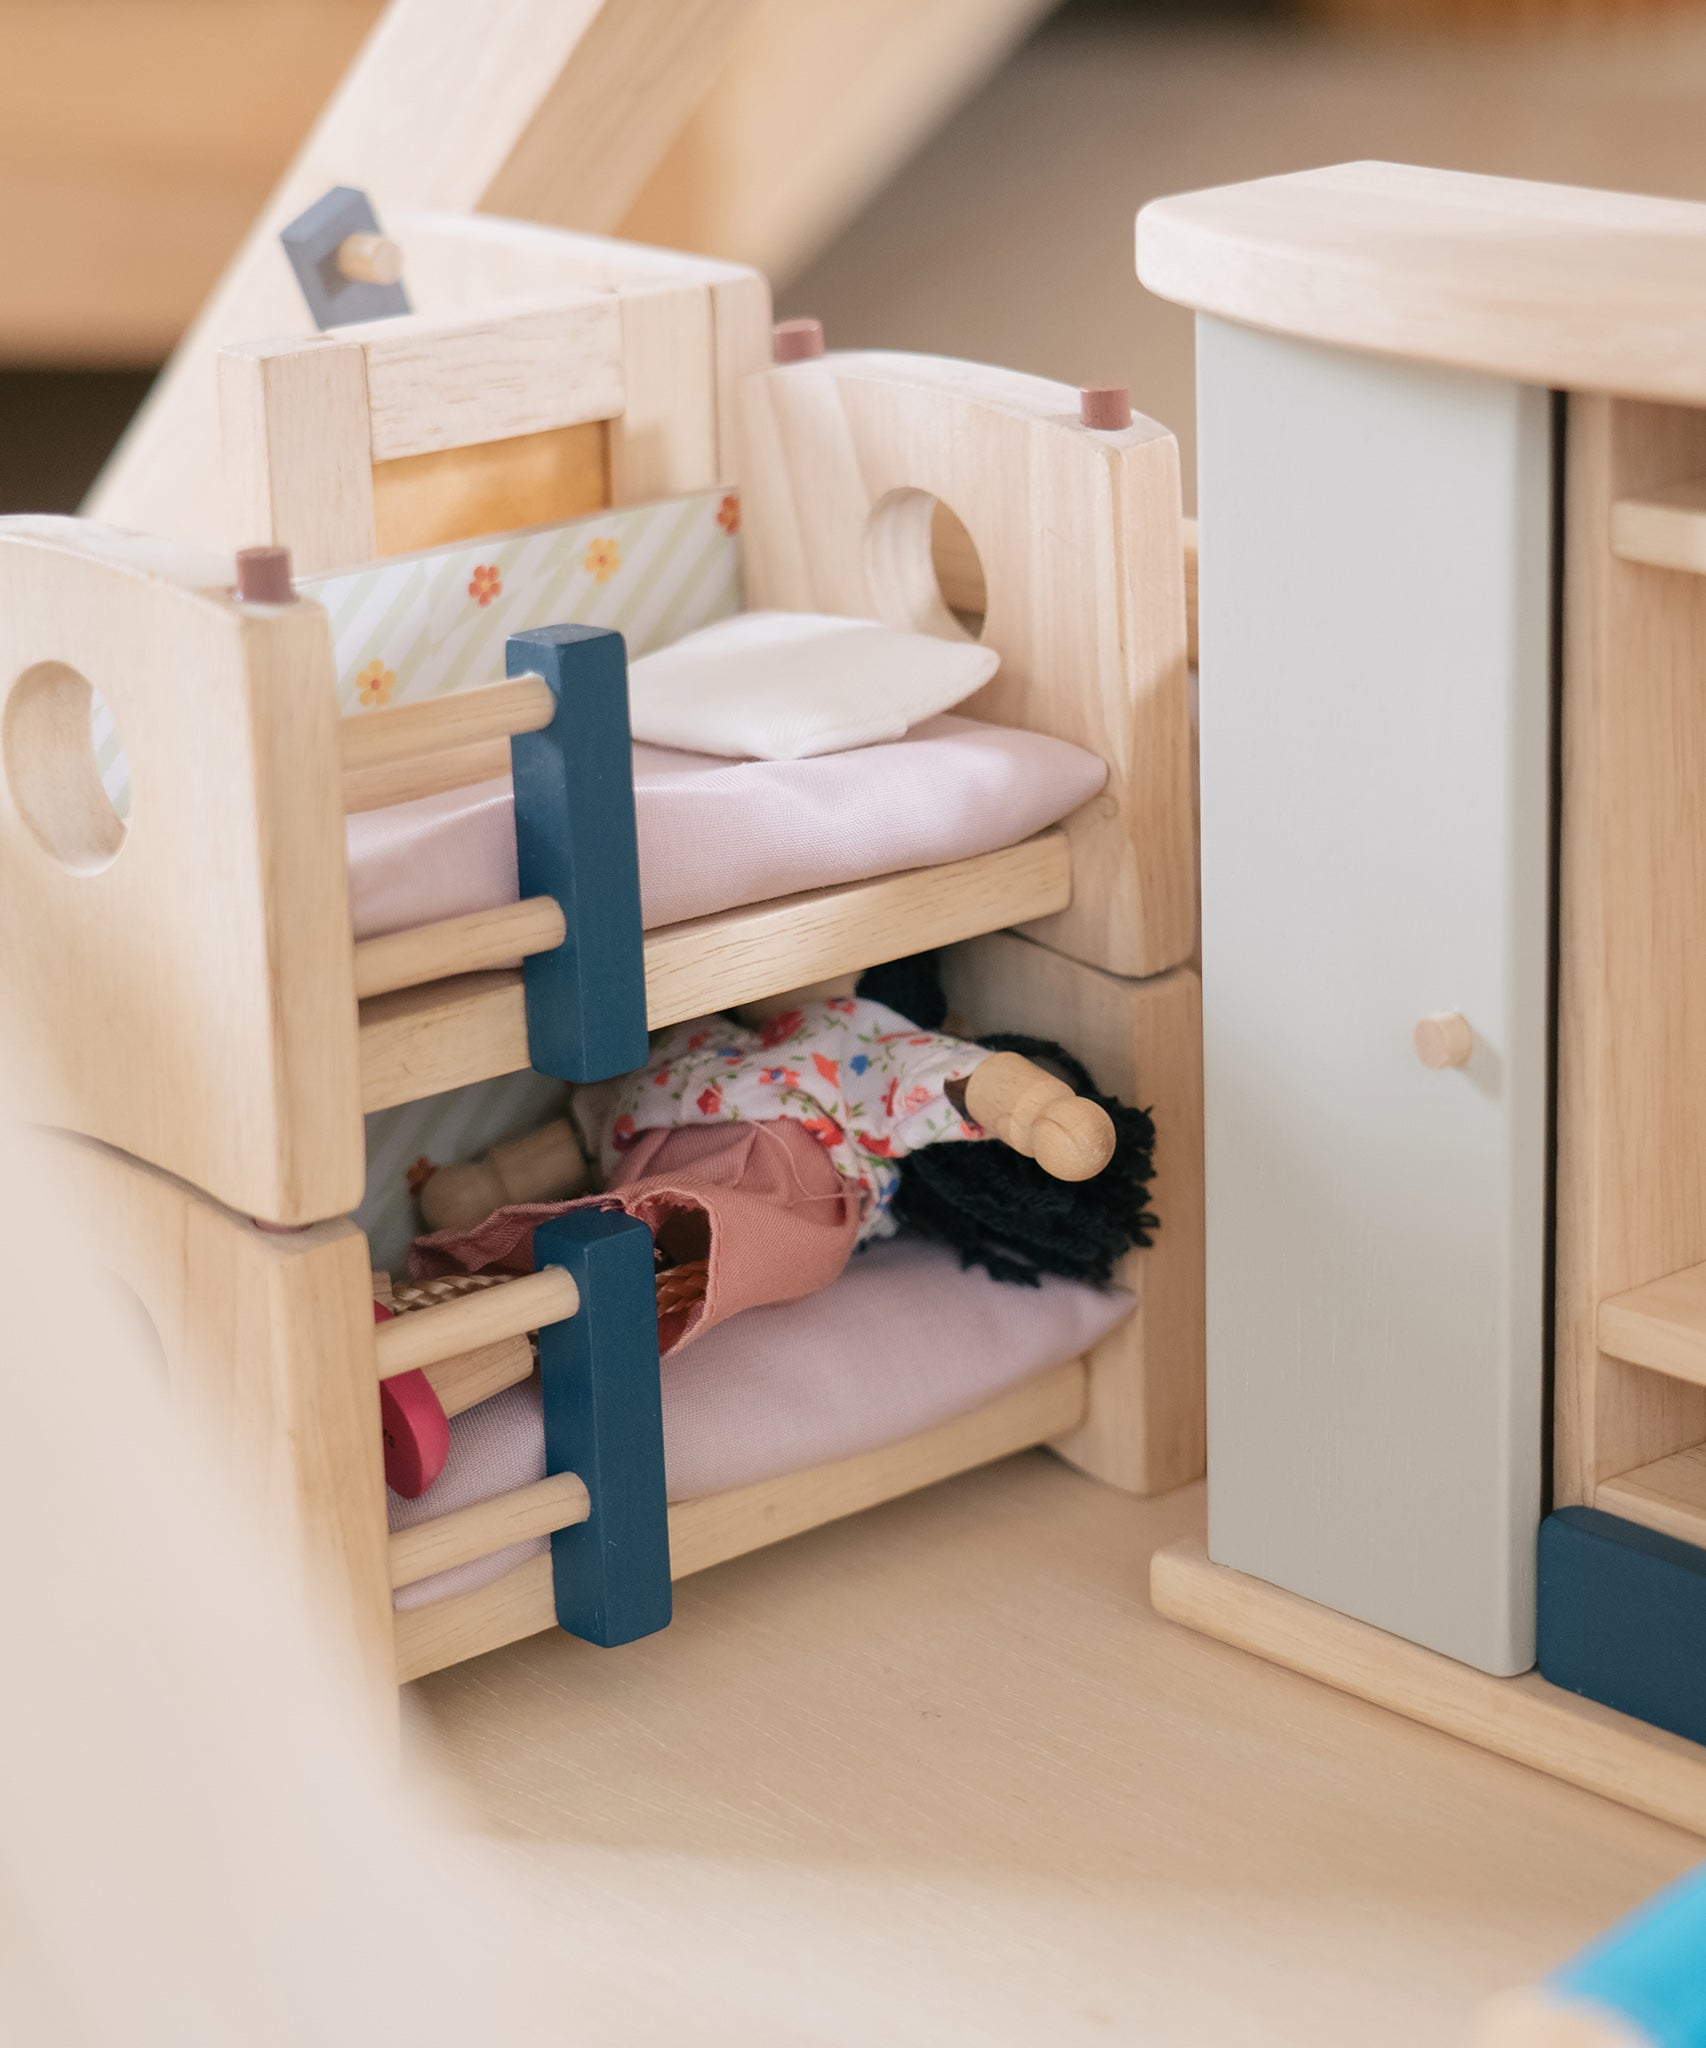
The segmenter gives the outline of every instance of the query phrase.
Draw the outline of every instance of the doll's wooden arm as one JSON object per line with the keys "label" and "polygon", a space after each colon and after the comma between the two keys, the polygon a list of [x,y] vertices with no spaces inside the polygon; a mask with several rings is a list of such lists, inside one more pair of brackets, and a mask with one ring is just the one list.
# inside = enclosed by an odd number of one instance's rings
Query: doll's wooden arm
{"label": "doll's wooden arm", "polygon": [[983,1060],[964,1083],[964,1112],[994,1138],[1035,1161],[1054,1179],[1077,1182],[1093,1177],[1109,1163],[1116,1145],[1113,1121],[1097,1102],[1077,1096],[1068,1083],[1016,1052],[996,1052]]}
{"label": "doll's wooden arm", "polygon": [[567,1199],[582,1191],[587,1178],[586,1162],[573,1128],[567,1121],[559,1118],[517,1139],[495,1146],[481,1161],[437,1168],[420,1188],[422,1217],[431,1231],[472,1226],[502,1206]]}

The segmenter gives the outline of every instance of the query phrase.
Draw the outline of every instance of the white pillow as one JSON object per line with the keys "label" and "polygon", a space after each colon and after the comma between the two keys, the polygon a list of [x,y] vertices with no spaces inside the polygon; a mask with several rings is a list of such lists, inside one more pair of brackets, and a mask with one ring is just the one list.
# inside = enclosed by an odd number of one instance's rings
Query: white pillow
{"label": "white pillow", "polygon": [[735,758],[790,761],[904,737],[910,728],[953,707],[987,683],[1000,665],[996,653],[970,640],[955,642],[859,619],[757,610],[719,621],[631,663],[630,712],[633,738],[662,747]]}

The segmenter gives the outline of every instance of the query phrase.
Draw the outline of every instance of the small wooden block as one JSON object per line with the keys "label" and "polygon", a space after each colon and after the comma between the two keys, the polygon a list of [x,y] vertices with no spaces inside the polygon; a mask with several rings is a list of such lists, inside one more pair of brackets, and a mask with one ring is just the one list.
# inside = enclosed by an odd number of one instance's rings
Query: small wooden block
{"label": "small wooden block", "polygon": [[652,1238],[644,1224],[616,1212],[579,1211],[550,1220],[533,1233],[535,1268],[565,1267],[579,1288],[579,1313],[538,1330],[547,1475],[574,1472],[584,1481],[592,1505],[586,1522],[555,1531],[550,1539],[556,1620],[566,1632],[609,1648],[664,1629],[671,1617],[672,1602]]}
{"label": "small wooden block", "polygon": [[530,1064],[541,1073],[580,1083],[601,1080],[639,1068],[647,1057],[646,992],[624,643],[619,633],[602,628],[563,624],[513,636],[505,643],[508,675],[542,674],[557,703],[554,719],[541,731],[516,735],[511,744],[520,897],[552,897],[562,908],[566,932],[561,946],[528,956],[523,967]]}
{"label": "small wooden block", "polygon": [[280,239],[319,330],[411,312],[410,301],[400,281],[381,282],[376,275],[352,276],[341,264],[340,255],[351,238],[361,238],[360,248],[384,242],[377,218],[365,192],[338,185],[280,231]]}
{"label": "small wooden block", "polygon": [[1545,1518],[1539,1535],[1538,1669],[1552,1684],[1694,1741],[1706,1744],[1706,1551],[1592,1508],[1566,1507]]}

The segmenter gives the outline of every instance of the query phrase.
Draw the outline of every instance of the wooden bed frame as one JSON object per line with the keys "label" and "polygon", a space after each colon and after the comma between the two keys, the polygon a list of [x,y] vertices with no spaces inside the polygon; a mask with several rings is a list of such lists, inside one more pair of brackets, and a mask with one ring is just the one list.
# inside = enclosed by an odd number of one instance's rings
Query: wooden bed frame
{"label": "wooden bed frame", "polygon": [[[224,351],[219,376],[234,543],[289,545],[300,573],[587,509],[728,484],[740,487],[751,602],[863,614],[955,634],[934,552],[946,505],[974,544],[1000,677],[972,709],[1093,748],[1110,763],[1109,790],[1058,829],[977,859],[731,911],[645,935],[646,1019],[655,1027],[945,944],[955,1000],[979,1025],[1047,1031],[1073,1042],[1106,1085],[1157,1110],[1161,1237],[1126,1265],[1141,1308],[1084,1363],[1061,1368],[972,1416],[877,1454],[670,1511],[675,1575],[1035,1442],[1052,1441],[1092,1473],[1138,1492],[1180,1484],[1202,1468],[1201,1109],[1185,618],[1176,447],[1154,423],[1090,432],[1068,387],[932,359],[864,355],[761,368],[769,293],[753,272],[503,222],[398,220],[420,313],[326,336]],[[571,1476],[387,1538],[374,1388],[402,1359],[454,1377],[468,1354],[573,1311],[521,1284],[372,1329],[366,1240],[347,1218],[364,1186],[363,1113],[529,1065],[522,973],[490,964],[559,945],[563,916],[546,900],[357,944],[351,941],[342,812],[479,778],[502,745],[548,715],[533,678],[338,719],[329,632],[318,606],[239,603],[229,562],[62,521],[0,531],[0,672],[7,684],[0,973],[26,1037],[22,1114],[71,1137],[62,1148],[177,1377],[218,1407],[243,1480],[334,1598],[376,1673],[412,1676],[552,1622],[548,1559],[473,1595],[393,1617],[390,1586],[585,1516]],[[135,798],[128,833],[105,812],[85,737],[91,684],[108,699],[131,757]]]}

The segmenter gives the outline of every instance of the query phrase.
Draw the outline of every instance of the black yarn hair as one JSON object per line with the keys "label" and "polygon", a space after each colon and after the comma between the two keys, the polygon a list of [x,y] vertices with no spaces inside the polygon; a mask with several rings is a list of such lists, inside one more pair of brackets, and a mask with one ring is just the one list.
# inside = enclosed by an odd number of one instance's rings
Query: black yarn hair
{"label": "black yarn hair", "polygon": [[981,1265],[997,1280],[1036,1287],[1044,1272],[1105,1286],[1117,1261],[1130,1247],[1150,1244],[1158,1220],[1148,1207],[1148,1186],[1153,1170],[1154,1126],[1150,1114],[1099,1092],[1086,1068],[1059,1045],[1027,1034],[981,1034],[977,1042],[992,1052],[1014,1051],[1057,1073],[1079,1093],[1098,1102],[1113,1120],[1117,1140],[1111,1162],[1090,1180],[1072,1183],[1056,1180],[1034,1161],[997,1142],[936,1144],[904,1157],[893,1210],[900,1224],[951,1246],[964,1266]]}
{"label": "black yarn hair", "polygon": [[938,954],[932,950],[879,964],[864,971],[856,985],[857,996],[882,1004],[925,1031],[941,1031],[947,1018],[948,1006],[941,975]]}
{"label": "black yarn hair", "polygon": [[[980,1034],[976,1042],[990,1051],[1016,1051],[1055,1073],[1103,1108],[1113,1121],[1117,1142],[1108,1166],[1089,1180],[1073,1183],[1053,1179],[1036,1163],[998,1142],[937,1144],[903,1158],[893,1212],[901,1226],[942,1242],[958,1253],[962,1266],[980,1265],[999,1281],[1036,1287],[1044,1273],[1105,1285],[1125,1251],[1150,1244],[1159,1221],[1148,1205],[1156,1136],[1151,1114],[1100,1092],[1089,1072],[1068,1050],[1051,1041],[1022,1034]],[[922,954],[870,970],[860,980],[857,993],[898,1011],[926,1029],[941,1029],[947,1010],[935,954]]]}

